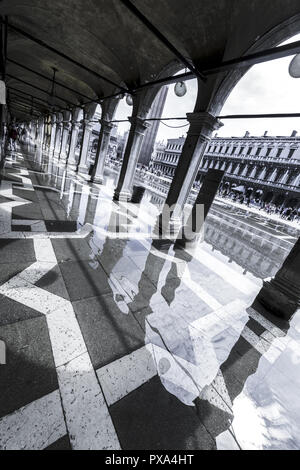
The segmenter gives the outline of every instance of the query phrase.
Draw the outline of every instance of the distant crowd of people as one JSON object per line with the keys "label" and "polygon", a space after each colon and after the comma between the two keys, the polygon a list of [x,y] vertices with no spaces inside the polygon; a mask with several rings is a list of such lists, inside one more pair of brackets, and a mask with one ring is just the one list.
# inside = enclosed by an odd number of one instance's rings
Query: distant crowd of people
{"label": "distant crowd of people", "polygon": [[298,208],[290,206],[286,206],[282,204],[278,205],[271,202],[267,203],[263,201],[258,197],[254,197],[233,191],[229,191],[222,189],[218,192],[221,197],[229,198],[233,201],[244,204],[248,207],[252,206],[264,211],[269,215],[274,214],[278,215],[281,218],[286,220],[300,222],[300,207]]}
{"label": "distant crowd of people", "polygon": [[[232,201],[244,204],[248,207],[252,206],[257,208],[262,211],[264,211],[268,214],[277,214],[280,218],[291,221],[296,221],[300,223],[300,207],[298,208],[290,206],[278,205],[270,202],[268,203],[265,202],[259,197],[232,190],[228,190],[228,188],[221,187],[218,194],[222,197],[231,199]],[[142,172],[147,172],[153,174],[153,176],[161,177],[165,177],[165,175],[161,175],[160,171],[154,169],[153,167],[149,169],[145,166],[139,165],[138,167],[141,175]],[[193,189],[197,191],[201,188],[201,182],[198,180],[196,180],[193,185]]]}
{"label": "distant crowd of people", "polygon": [[281,207],[274,204],[269,203],[264,206],[264,210],[269,214],[278,214],[282,219],[299,222],[300,220],[300,208],[286,207]]}
{"label": "distant crowd of people", "polygon": [[7,141],[8,149],[14,151],[16,150],[16,144],[22,140],[26,140],[27,132],[25,127],[17,126],[16,124],[12,123],[10,124],[9,124],[6,130],[6,137]]}

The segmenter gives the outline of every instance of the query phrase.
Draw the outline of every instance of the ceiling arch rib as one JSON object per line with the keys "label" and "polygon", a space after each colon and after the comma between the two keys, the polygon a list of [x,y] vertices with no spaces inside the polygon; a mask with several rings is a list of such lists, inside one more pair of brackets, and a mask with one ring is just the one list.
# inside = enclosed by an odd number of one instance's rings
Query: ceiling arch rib
{"label": "ceiling arch rib", "polygon": [[20,97],[27,97],[34,101],[32,103],[39,103],[44,106],[48,113],[54,112],[66,108],[65,104],[55,98],[54,98],[52,103],[45,98],[45,94],[40,92],[32,87],[27,87],[22,83],[18,82],[15,80],[7,78],[7,87],[8,93],[12,92],[16,95]]}
{"label": "ceiling arch rib", "polygon": [[[64,84],[58,81],[54,78],[52,78],[48,77],[33,69],[32,69],[25,65],[8,58],[7,57],[7,61],[15,66],[25,70],[30,73],[40,77],[42,79],[52,83],[56,87],[63,88],[68,91],[74,93],[74,90],[67,85]],[[95,99],[91,97],[84,94],[77,90],[76,93],[78,95],[86,100],[90,100],[92,101]],[[57,71],[54,67],[53,70]]]}
{"label": "ceiling arch rib", "polygon": [[[225,61],[241,57],[266,33],[290,18],[299,13],[299,0],[285,0],[283,9],[281,0],[221,0],[217,2],[208,2],[204,0],[189,0],[188,4],[183,0],[161,0],[153,4],[153,0],[131,0],[131,2],[154,27],[152,31],[147,28],[126,7],[120,0],[77,0],[42,2],[38,0],[1,0],[0,5],[0,15],[8,16],[8,21],[15,29],[10,29],[8,36],[8,57],[13,60],[47,77],[52,77],[52,66],[59,70],[57,80],[66,87],[57,87],[57,94],[66,100],[65,104],[55,97],[55,103],[58,107],[67,106],[67,101],[78,104],[83,104],[81,94],[96,100],[102,97],[115,94],[121,87],[134,89],[161,76],[161,71],[175,59],[174,53],[160,41],[157,31],[193,66],[201,70]],[[36,76],[27,70],[23,71],[12,61],[7,67],[9,74],[28,82],[19,84],[8,76],[7,80],[13,86],[47,101],[49,97],[42,91],[30,88],[29,83],[39,86],[42,90],[49,90],[49,80]],[[226,76],[228,70],[218,72]],[[33,42],[32,37],[38,40]]]}
{"label": "ceiling arch rib", "polygon": [[[87,97],[98,100],[98,93],[102,94],[103,92],[101,88],[96,89],[97,81],[87,81],[86,73],[77,72],[76,68],[70,64],[65,64],[63,60],[58,59],[54,54],[49,53],[41,55],[41,47],[34,43],[31,45],[29,40],[14,37],[14,41],[10,40],[8,46],[8,54],[7,69],[11,70],[16,74],[24,73],[24,67],[28,67],[31,71],[26,70],[30,74],[30,79],[36,79],[36,75],[32,70],[48,78],[42,80],[50,90],[49,82],[53,77],[53,68],[57,69],[56,76],[56,80],[69,89],[64,88],[64,93],[71,99],[79,104],[87,100]],[[40,75],[37,82],[42,83]],[[22,65],[23,67],[16,65],[16,63]],[[86,98],[81,97],[83,94]]]}
{"label": "ceiling arch rib", "polygon": [[26,70],[8,62],[6,69],[7,70],[6,75],[8,79],[15,80],[15,83],[22,83],[28,87],[32,88],[31,92],[37,90],[43,94],[45,100],[50,101],[55,98],[60,101],[60,106],[62,106],[62,102],[64,102],[66,107],[67,105],[74,106],[81,105],[84,101],[83,97],[78,98],[78,95],[73,94],[72,90],[68,90],[55,84],[53,88],[53,95],[52,92],[52,80],[40,78],[39,75],[29,72]]}
{"label": "ceiling arch rib", "polygon": [[[11,73],[6,73],[6,77],[10,78],[27,86],[39,91],[40,92],[45,94],[46,95],[50,96],[50,92],[47,90],[42,88],[38,85],[32,80],[28,81],[26,80],[27,76],[22,76],[22,78],[9,74]],[[67,97],[63,97],[59,96],[56,92],[55,97],[55,99],[60,101],[70,106],[75,106],[78,104],[75,102],[73,102],[66,98]]]}
{"label": "ceiling arch rib", "polygon": [[44,105],[35,101],[30,100],[20,96],[11,91],[10,90],[7,98],[13,102],[21,104],[25,107],[29,109],[35,109],[42,112],[44,114],[48,112],[48,108]]}

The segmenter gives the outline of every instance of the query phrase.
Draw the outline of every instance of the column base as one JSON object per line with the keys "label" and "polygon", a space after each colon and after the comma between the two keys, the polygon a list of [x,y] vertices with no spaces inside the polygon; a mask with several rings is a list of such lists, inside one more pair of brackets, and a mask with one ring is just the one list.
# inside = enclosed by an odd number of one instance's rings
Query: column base
{"label": "column base", "polygon": [[176,240],[176,246],[179,247],[190,250],[196,248],[203,240],[204,242],[204,233],[195,233],[193,237],[191,236],[188,238],[185,237],[184,232],[184,227],[183,229],[183,233],[180,233]]}
{"label": "column base", "polygon": [[179,218],[172,218],[172,216],[169,223],[169,227],[170,233],[178,235],[180,230],[181,230],[182,226],[182,220]]}
{"label": "column base", "polygon": [[124,191],[120,191],[115,190],[113,198],[114,200],[124,202],[130,202],[132,197],[132,194],[130,192]]}
{"label": "column base", "polygon": [[95,176],[96,177],[91,177],[91,181],[94,183],[102,185],[104,184],[104,179],[103,177],[99,177]]}
{"label": "column base", "polygon": [[76,172],[77,168],[77,166],[76,162],[72,163],[68,161],[67,164],[67,168],[69,171]]}
{"label": "column base", "polygon": [[65,154],[60,154],[59,157],[60,161],[63,162],[67,162],[67,155]]}
{"label": "column base", "polygon": [[265,307],[268,311],[274,315],[289,321],[300,307],[300,298],[292,293],[288,291],[287,287],[282,285],[276,280],[269,281],[264,281],[263,286],[256,299],[259,303]]}
{"label": "column base", "polygon": [[162,219],[162,215],[161,213],[158,217],[156,222],[153,228],[153,236],[158,239],[163,239],[175,241],[181,228],[181,222],[177,220],[172,220],[172,219],[163,223]]}
{"label": "column base", "polygon": [[83,175],[88,175],[89,171],[90,170],[86,167],[80,166],[78,168],[78,173],[82,174]]}

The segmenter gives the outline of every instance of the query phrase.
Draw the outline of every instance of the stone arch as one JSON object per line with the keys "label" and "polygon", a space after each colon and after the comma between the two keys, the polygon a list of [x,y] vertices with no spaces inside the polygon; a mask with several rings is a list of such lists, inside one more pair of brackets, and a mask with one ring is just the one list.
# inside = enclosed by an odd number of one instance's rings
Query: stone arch
{"label": "stone arch", "polygon": [[276,195],[275,196],[273,201],[276,206],[278,206],[282,205],[285,199],[285,195],[284,193],[280,193]]}
{"label": "stone arch", "polygon": [[101,104],[101,109],[102,113],[101,118],[107,121],[111,121],[114,117],[121,98],[122,97],[118,96],[117,97],[106,100],[104,100]]}
{"label": "stone arch", "polygon": [[287,207],[297,208],[297,207],[299,203],[299,199],[296,197],[290,197],[287,201],[285,205]]}
{"label": "stone arch", "polygon": [[78,122],[83,120],[84,116],[83,108],[79,107],[77,107],[72,110],[72,121]]}
{"label": "stone arch", "polygon": [[[297,34],[300,32],[300,13],[299,13],[273,28],[257,40],[249,49],[245,51],[245,55],[257,52],[263,49],[274,47]],[[209,112],[214,115],[218,115],[232,91],[244,75],[250,70],[251,66],[233,70],[227,73],[225,77],[218,80],[217,86],[212,100],[209,107]]]}
{"label": "stone arch", "polygon": [[84,106],[83,111],[84,119],[91,120],[93,119],[95,114],[98,107],[102,108],[101,107],[98,103],[92,102]]}
{"label": "stone arch", "polygon": [[[137,92],[135,96],[140,98],[142,105],[138,111],[138,115],[143,118],[146,118],[157,95],[163,86],[165,86],[168,84],[163,84],[161,85],[155,86],[143,89]],[[173,76],[180,71],[185,67],[177,60],[173,60],[163,68],[160,72],[153,80],[157,80]],[[132,115],[134,116],[137,110],[133,109]],[[198,86],[199,88],[199,81]]]}
{"label": "stone arch", "polygon": [[252,186],[248,186],[246,189],[245,193],[247,197],[251,197],[252,196],[254,192],[254,188]]}
{"label": "stone arch", "polygon": [[271,202],[274,196],[274,192],[269,190],[267,190],[263,196],[263,202],[266,204]]}

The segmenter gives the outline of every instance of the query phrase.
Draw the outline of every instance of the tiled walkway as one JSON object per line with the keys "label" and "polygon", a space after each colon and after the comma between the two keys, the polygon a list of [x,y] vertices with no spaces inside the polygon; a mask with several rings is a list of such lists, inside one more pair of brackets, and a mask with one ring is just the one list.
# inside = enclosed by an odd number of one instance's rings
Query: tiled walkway
{"label": "tiled walkway", "polygon": [[138,210],[133,209],[127,220],[133,234],[122,238],[112,231],[113,222],[123,206],[112,202],[113,181],[108,177],[106,186],[90,185],[39,153],[23,149],[7,158],[1,177],[0,196],[0,338],[6,344],[6,364],[0,366],[0,449],[240,449],[300,449],[300,315],[296,314],[288,329],[274,323],[251,307],[260,289],[263,277],[274,275],[293,244],[293,239],[259,225],[253,220],[240,219],[223,211],[221,206],[214,206],[206,224],[205,240],[193,253],[177,249],[170,243],[161,243],[140,235],[146,227],[154,222],[157,209],[151,204],[151,194],[146,193]]}

